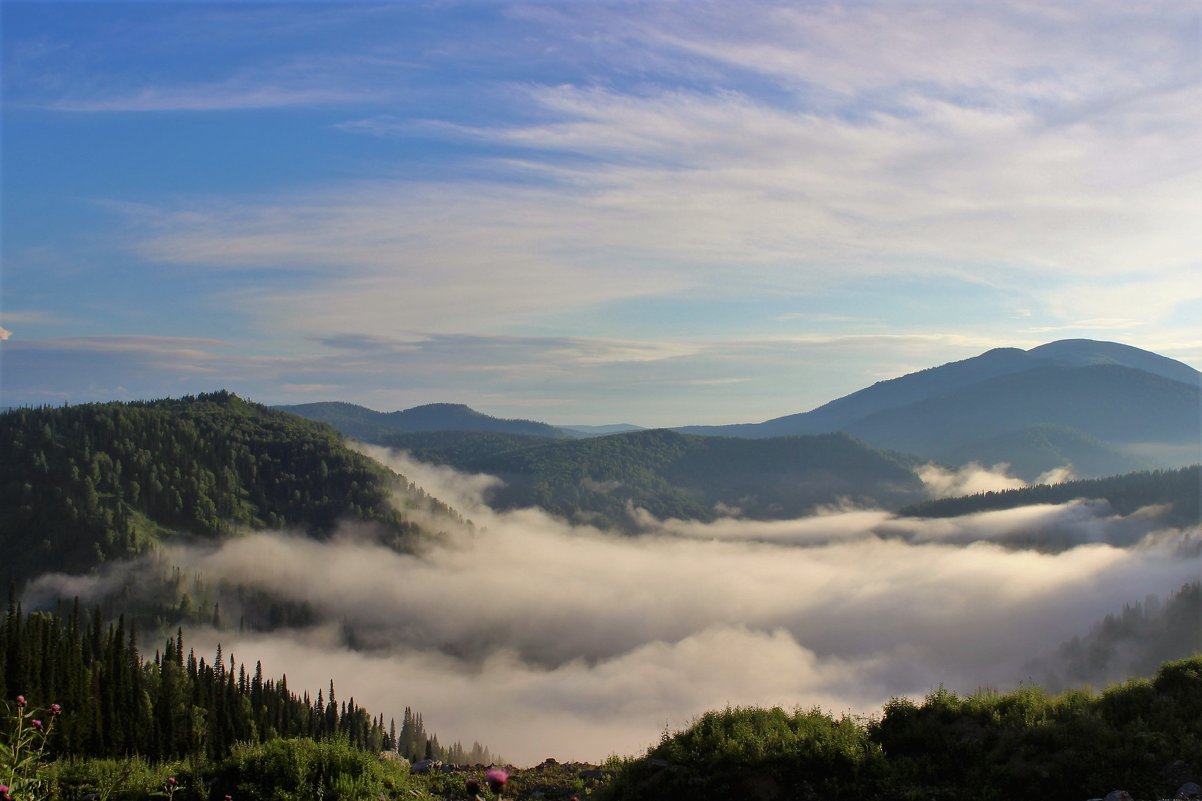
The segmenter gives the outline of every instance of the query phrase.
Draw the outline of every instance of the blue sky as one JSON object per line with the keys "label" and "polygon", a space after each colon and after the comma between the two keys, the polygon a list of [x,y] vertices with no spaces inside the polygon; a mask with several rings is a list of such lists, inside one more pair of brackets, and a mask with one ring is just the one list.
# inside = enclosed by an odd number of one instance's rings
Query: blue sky
{"label": "blue sky", "polygon": [[552,0],[538,3],[268,4],[3,3],[3,270],[0,294],[0,405],[162,397],[225,387],[267,404],[343,399],[386,411],[434,401],[464,402],[491,414],[573,423],[633,422],[648,425],[753,421],[804,410],[881,379],[1003,346],[1027,347],[1071,336],[1123,341],[1202,367],[1202,25],[1194,2],[586,3]]}

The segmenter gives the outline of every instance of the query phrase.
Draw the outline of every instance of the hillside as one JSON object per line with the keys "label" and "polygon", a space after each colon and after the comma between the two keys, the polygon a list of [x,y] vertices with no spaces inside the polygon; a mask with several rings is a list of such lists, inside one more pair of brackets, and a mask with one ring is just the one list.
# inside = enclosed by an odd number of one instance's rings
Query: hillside
{"label": "hillside", "polygon": [[1099,479],[1082,480],[927,501],[903,508],[898,514],[905,516],[939,518],[953,517],[980,512],[1017,508],[1037,504],[1061,504],[1076,500],[1105,500],[1115,513],[1128,515],[1149,507],[1159,507],[1158,519],[1180,527],[1202,525],[1202,468],[1196,465],[1172,471],[1147,471]]}
{"label": "hillside", "polygon": [[773,519],[800,515],[820,505],[842,501],[892,506],[924,497],[922,485],[902,457],[876,451],[843,434],[752,440],[688,436],[665,430],[651,430],[579,440],[552,442],[460,433],[399,436],[387,439],[390,446],[406,449],[423,460],[500,477],[504,482],[487,500],[496,509],[538,506],[566,518],[630,529],[632,508],[642,508],[659,518],[712,519],[721,513],[737,512],[750,518]]}
{"label": "hillside", "polygon": [[[1097,365],[1073,368],[1045,367],[993,378],[948,394],[871,415],[846,426],[847,431],[879,447],[896,449],[943,461],[952,453],[975,453],[972,443],[1016,434],[1035,425],[1060,427],[1108,445],[1121,455],[1127,446],[1147,446],[1154,442],[1170,446],[1200,441],[1199,388],[1126,367],[1110,365]],[[1131,459],[1142,458],[1134,452]]]}
{"label": "hillside", "polygon": [[529,420],[502,419],[480,413],[463,404],[439,403],[424,405],[389,413],[378,412],[355,404],[340,402],[322,402],[273,408],[312,420],[329,424],[346,436],[368,442],[379,442],[382,438],[395,434],[441,431],[482,431],[557,439],[572,436],[566,432],[548,424]]}
{"label": "hillside", "polygon": [[398,492],[406,504],[450,516],[454,513],[371,460],[345,447],[334,429],[246,401],[225,391],[175,400],[18,409],[0,415],[0,549],[6,557],[0,567],[0,581],[25,581],[44,571],[82,572],[106,561],[137,554],[164,537],[222,538],[240,528],[294,528],[321,537],[343,519],[373,522],[381,538],[397,547],[419,535],[420,529],[395,510],[390,499]]}
{"label": "hillside", "polygon": [[1202,451],[1199,417],[1201,374],[1189,366],[1153,353],[1117,343],[1064,339],[1025,351],[1007,347],[878,383],[809,411],[747,425],[678,428],[680,432],[711,436],[764,437],[846,431],[875,447],[902,451],[951,464],[1006,462],[1028,481],[1053,468],[1070,465],[1079,476],[1096,476],[1155,467],[1175,467],[1197,462]]}

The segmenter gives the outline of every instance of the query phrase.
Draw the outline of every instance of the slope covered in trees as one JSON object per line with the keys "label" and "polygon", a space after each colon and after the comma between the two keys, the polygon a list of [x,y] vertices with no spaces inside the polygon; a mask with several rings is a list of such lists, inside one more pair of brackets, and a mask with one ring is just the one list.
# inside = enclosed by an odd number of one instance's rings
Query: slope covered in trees
{"label": "slope covered in trees", "polygon": [[178,532],[205,538],[220,537],[238,528],[290,527],[318,535],[330,532],[338,521],[350,518],[375,524],[383,540],[401,546],[420,532],[389,500],[396,494],[403,496],[404,504],[454,516],[452,511],[369,459],[345,447],[333,429],[255,404],[224,391],[176,400],[15,409],[0,415],[0,548],[6,557],[0,568],[0,581],[24,581],[45,570],[81,572],[104,561],[137,554],[160,538]]}
{"label": "slope covered in trees", "polygon": [[858,503],[891,506],[924,497],[923,488],[905,457],[874,450],[843,434],[756,440],[690,436],[664,430],[650,430],[579,440],[548,442],[499,436],[453,433],[391,436],[386,443],[407,450],[424,460],[500,477],[504,482],[487,500],[496,509],[537,506],[566,518],[630,528],[632,507],[644,509],[657,517],[707,520],[734,512],[756,519],[776,519],[804,514],[816,506],[848,500]]}
{"label": "slope covered in trees", "polygon": [[1158,664],[1202,652],[1202,580],[1184,585],[1164,599],[1152,594],[1142,601],[1125,603],[1121,611],[1107,615],[1082,636],[1076,636],[1062,645],[1059,654],[1061,663],[1046,682],[1055,687],[1063,688],[1085,684],[1104,686],[1130,676],[1154,675]]}
{"label": "slope covered in trees", "polygon": [[1073,481],[1052,485],[1045,484],[1018,489],[980,493],[967,496],[927,501],[906,507],[899,512],[905,516],[943,518],[994,510],[1009,509],[1035,504],[1060,504],[1080,499],[1098,499],[1107,501],[1116,513],[1127,515],[1147,507],[1159,507],[1159,517],[1169,523],[1181,526],[1202,524],[1200,501],[1202,494],[1202,468],[1197,465],[1176,470],[1140,472],[1106,478]]}
{"label": "slope covered in trees", "polygon": [[287,677],[266,678],[259,662],[249,669],[232,654],[222,655],[220,644],[208,662],[186,645],[182,628],[151,659],[140,650],[137,632],[121,618],[114,624],[104,624],[99,607],[85,615],[77,603],[63,613],[23,613],[19,604],[12,600],[0,624],[0,688],[8,700],[20,695],[39,707],[57,703],[64,710],[48,743],[51,754],[78,757],[118,757],[135,754],[153,761],[193,758],[219,760],[228,756],[236,743],[263,743],[282,738],[343,738],[350,746],[373,752],[392,751],[413,759],[491,759],[488,749],[475,742],[469,751],[458,743],[444,749],[435,734],[427,732],[420,714],[407,707],[400,723],[370,714],[351,697],[341,701],[332,682],[313,697],[306,689],[299,695],[288,688]]}

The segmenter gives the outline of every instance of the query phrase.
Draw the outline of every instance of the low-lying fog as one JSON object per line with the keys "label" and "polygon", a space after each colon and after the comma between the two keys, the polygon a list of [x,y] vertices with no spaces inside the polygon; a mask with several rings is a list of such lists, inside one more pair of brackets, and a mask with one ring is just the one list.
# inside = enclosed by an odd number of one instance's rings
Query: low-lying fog
{"label": "low-lying fog", "polygon": [[[232,539],[217,549],[177,549],[169,558],[210,581],[259,586],[285,598],[308,601],[326,622],[312,629],[261,634],[193,629],[187,636],[199,654],[211,654],[218,641],[241,662],[261,659],[267,675],[287,674],[290,688],[315,691],[333,677],[341,697],[398,719],[405,704],[415,707],[443,743],[478,740],[520,765],[546,759],[599,761],[611,753],[636,753],[709,708],[760,703],[872,715],[893,695],[922,696],[942,683],[952,689],[1011,688],[1024,679],[1041,680],[1059,644],[1130,601],[1166,594],[1199,577],[1198,533],[1160,528],[1146,516],[1115,517],[1103,502],[1040,506],[940,520],[903,519],[876,510],[836,509],[803,519],[765,523],[726,519],[712,523],[642,520],[649,532],[635,538],[567,524],[535,509],[496,514],[480,501],[489,477],[465,476],[373,449],[371,453],[474,520],[475,531],[450,531],[445,542],[409,556],[380,547],[351,526],[326,543],[273,532]],[[945,487],[983,477],[934,475]],[[351,630],[359,650],[344,646]]]}

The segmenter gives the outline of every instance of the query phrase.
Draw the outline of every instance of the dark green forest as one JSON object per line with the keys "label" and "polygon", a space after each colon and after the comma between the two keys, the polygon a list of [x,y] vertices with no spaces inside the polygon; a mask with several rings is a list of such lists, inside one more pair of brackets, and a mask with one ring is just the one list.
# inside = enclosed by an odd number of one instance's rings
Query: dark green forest
{"label": "dark green forest", "polygon": [[843,502],[891,507],[924,497],[923,486],[910,468],[914,462],[903,455],[873,450],[843,433],[753,440],[685,435],[665,430],[648,430],[580,440],[548,441],[502,435],[455,432],[398,435],[382,438],[381,444],[409,451],[418,459],[500,477],[505,484],[486,498],[493,508],[504,509],[537,506],[565,518],[632,531],[638,527],[629,514],[633,507],[645,509],[656,517],[707,520],[734,513],[753,519],[779,519],[803,515],[822,505]]}
{"label": "dark green forest", "polygon": [[330,533],[340,520],[360,520],[374,525],[381,540],[402,549],[420,535],[420,530],[389,502],[398,493],[407,507],[427,509],[454,519],[452,511],[376,463],[344,446],[334,429],[248,402],[226,391],[172,400],[15,409],[0,415],[0,548],[6,557],[0,568],[0,581],[21,583],[44,571],[83,572],[104,562],[135,555],[162,538],[184,535],[216,539],[242,528],[294,528],[318,537]]}
{"label": "dark green forest", "polygon": [[1178,526],[1196,525],[1202,522],[1200,499],[1202,495],[1202,469],[1195,465],[1175,470],[1144,471],[1113,477],[1072,481],[1051,485],[1044,484],[1018,489],[980,493],[967,496],[927,501],[905,507],[898,513],[905,516],[938,518],[953,517],[979,512],[1011,509],[1034,504],[1061,504],[1080,499],[1098,499],[1107,501],[1117,514],[1128,515],[1146,507],[1162,507],[1157,516],[1168,523]]}
{"label": "dark green forest", "polygon": [[406,708],[398,730],[397,721],[371,715],[351,697],[340,702],[332,682],[313,697],[307,689],[299,696],[288,687],[286,676],[276,679],[265,677],[258,661],[250,668],[218,650],[207,658],[187,646],[182,627],[151,656],[140,649],[137,630],[121,616],[115,623],[106,623],[98,606],[86,614],[77,602],[59,613],[24,613],[14,598],[0,623],[0,686],[6,700],[20,696],[44,708],[55,702],[65,710],[47,743],[50,756],[121,757],[136,755],[156,762],[193,757],[216,762],[229,756],[236,743],[263,743],[279,738],[345,739],[352,747],[372,752],[393,751],[412,759],[428,757],[462,762],[490,760],[489,750],[476,743],[467,751],[458,743],[443,748],[435,735],[426,731],[421,714]]}

